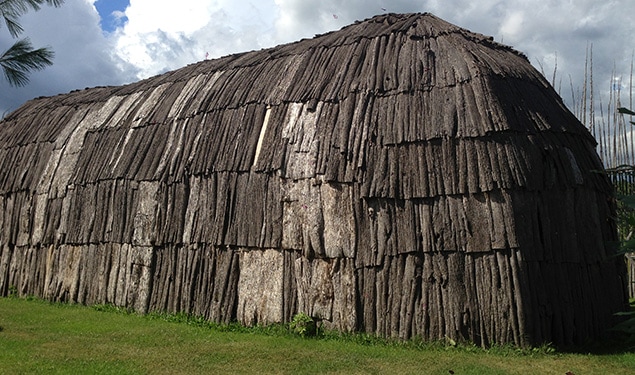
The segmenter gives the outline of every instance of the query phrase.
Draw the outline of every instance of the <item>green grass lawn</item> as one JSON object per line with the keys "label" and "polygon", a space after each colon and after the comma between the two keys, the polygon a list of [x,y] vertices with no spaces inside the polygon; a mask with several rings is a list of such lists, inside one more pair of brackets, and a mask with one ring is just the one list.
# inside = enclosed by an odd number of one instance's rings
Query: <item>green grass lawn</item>
{"label": "green grass lawn", "polygon": [[144,316],[119,312],[115,308],[54,304],[42,301],[0,297],[0,374],[179,374],[233,374],[248,373],[305,374],[535,374],[635,374],[635,352],[615,352],[611,355],[559,353],[544,349],[528,350],[497,348],[487,351],[472,347],[447,347],[440,345],[390,344],[364,336],[342,337],[331,335],[318,339],[295,336],[282,327],[247,329],[235,327],[215,327],[200,321],[176,316]]}

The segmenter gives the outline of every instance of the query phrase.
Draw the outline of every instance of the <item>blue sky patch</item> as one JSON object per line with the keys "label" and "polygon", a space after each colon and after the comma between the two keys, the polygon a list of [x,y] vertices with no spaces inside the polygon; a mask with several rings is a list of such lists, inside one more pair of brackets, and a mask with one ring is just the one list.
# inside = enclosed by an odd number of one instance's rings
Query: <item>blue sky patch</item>
{"label": "blue sky patch", "polygon": [[129,0],[97,0],[94,4],[101,18],[101,26],[103,31],[107,33],[111,33],[118,27],[123,25],[128,20],[123,13],[129,5]]}

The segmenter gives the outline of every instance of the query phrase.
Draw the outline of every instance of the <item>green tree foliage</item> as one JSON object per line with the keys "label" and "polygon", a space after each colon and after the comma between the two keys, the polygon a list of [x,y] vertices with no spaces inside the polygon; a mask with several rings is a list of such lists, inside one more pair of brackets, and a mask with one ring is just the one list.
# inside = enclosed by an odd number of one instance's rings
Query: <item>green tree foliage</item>
{"label": "green tree foliage", "polygon": [[[13,86],[24,86],[29,82],[28,73],[35,70],[40,70],[51,64],[54,54],[52,50],[48,48],[43,48],[35,49],[28,38],[23,38],[16,42],[0,56],[0,65],[7,81]],[[18,38],[24,30],[19,23],[19,18],[30,10],[37,11],[44,4],[57,7],[61,6],[64,0],[0,0],[0,14],[8,31],[13,38]]]}
{"label": "green tree foliage", "polygon": [[[618,177],[614,181],[616,189],[617,199],[617,219],[618,231],[620,239],[619,248],[619,253],[624,253],[635,252],[635,196],[631,178],[624,179],[618,176],[624,176],[624,175],[635,176],[635,166],[631,165],[622,165],[611,169],[607,169],[607,172]],[[625,115],[635,116],[635,112],[623,107],[617,108],[618,113]],[[631,124],[635,125],[635,122],[630,121]]]}
{"label": "green tree foliage", "polygon": [[[635,195],[632,188],[627,185],[623,185],[621,190],[619,183],[617,186],[617,222],[620,239],[618,247],[618,254],[635,253]],[[632,306],[630,310],[615,314],[625,319],[612,329],[625,335],[626,343],[631,348],[635,348],[635,306]],[[635,166],[630,165],[626,165],[615,168],[629,173],[635,176]],[[618,113],[631,116],[635,116],[635,112],[626,108],[621,107],[617,109]],[[635,122],[630,121],[631,124],[635,126]]]}

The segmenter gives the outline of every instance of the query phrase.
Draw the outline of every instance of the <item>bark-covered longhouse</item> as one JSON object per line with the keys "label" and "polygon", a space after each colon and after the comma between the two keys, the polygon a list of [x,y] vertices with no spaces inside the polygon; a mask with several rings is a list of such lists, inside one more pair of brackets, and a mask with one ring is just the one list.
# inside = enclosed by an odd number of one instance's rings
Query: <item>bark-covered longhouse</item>
{"label": "bark-covered longhouse", "polygon": [[382,15],[309,40],[202,62],[126,86],[94,88],[30,101],[0,122],[0,295],[16,288],[19,294],[87,304],[110,303],[143,311],[188,312],[219,322],[237,321],[249,325],[288,321],[299,311],[322,319],[326,327],[346,331],[360,330],[386,337],[471,340],[479,344],[572,344],[602,335],[612,322],[612,314],[625,307],[624,264],[610,253],[607,243],[616,237],[610,182],[602,175],[594,139],[522,54],[428,14]]}

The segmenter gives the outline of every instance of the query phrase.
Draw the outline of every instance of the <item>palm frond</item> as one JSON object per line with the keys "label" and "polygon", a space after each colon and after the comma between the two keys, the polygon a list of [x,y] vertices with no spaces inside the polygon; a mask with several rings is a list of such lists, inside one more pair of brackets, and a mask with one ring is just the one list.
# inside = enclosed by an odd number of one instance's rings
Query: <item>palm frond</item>
{"label": "palm frond", "polygon": [[46,3],[51,6],[57,7],[61,6],[64,2],[64,0],[46,0]]}
{"label": "palm frond", "polygon": [[24,86],[29,82],[28,73],[36,70],[40,70],[49,65],[52,65],[52,60],[55,54],[50,49],[46,48],[33,49],[30,39],[26,38],[17,42],[0,56],[0,65],[8,82],[13,86]]}
{"label": "palm frond", "polygon": [[0,16],[3,18],[9,32],[14,38],[21,34],[23,30],[18,21],[20,17],[30,10],[39,10],[42,4],[45,3],[52,6],[58,7],[63,4],[64,0],[0,0]]}
{"label": "palm frond", "polygon": [[617,109],[618,113],[623,114],[631,115],[635,115],[635,111],[634,113],[632,110],[622,107],[620,107]]}

